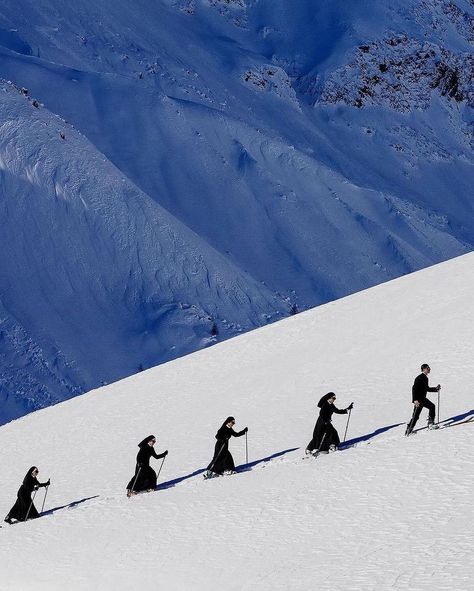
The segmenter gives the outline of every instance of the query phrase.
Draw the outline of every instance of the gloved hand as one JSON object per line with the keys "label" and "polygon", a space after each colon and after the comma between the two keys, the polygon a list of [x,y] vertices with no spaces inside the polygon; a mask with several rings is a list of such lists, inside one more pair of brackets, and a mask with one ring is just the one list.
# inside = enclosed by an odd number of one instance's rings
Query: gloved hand
{"label": "gloved hand", "polygon": [[45,482],[46,486],[48,486],[50,485],[50,477],[46,483]]}
{"label": "gloved hand", "polygon": [[348,410],[352,410],[353,408],[354,403],[352,401],[351,404],[345,409]]}
{"label": "gloved hand", "polygon": [[163,452],[163,456],[166,457],[168,454],[169,453],[168,450],[166,450]]}
{"label": "gloved hand", "polygon": [[436,388],[437,388],[437,391],[440,391],[441,387],[441,386],[439,383]]}
{"label": "gloved hand", "polygon": [[243,433],[247,433],[248,431],[248,427],[245,427],[243,431],[245,432]]}

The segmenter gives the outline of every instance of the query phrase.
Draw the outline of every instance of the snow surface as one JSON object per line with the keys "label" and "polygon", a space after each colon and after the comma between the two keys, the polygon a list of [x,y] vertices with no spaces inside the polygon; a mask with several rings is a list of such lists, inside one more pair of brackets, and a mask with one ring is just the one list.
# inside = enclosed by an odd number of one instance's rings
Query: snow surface
{"label": "snow surface", "polygon": [[[472,250],[474,239],[473,211],[474,147],[472,28],[474,6],[466,0],[397,0],[392,2],[297,0],[0,0],[0,77],[28,90],[28,98],[0,92],[0,147],[2,191],[0,195],[0,402],[0,422],[230,337],[288,314],[291,306],[303,310]],[[175,238],[164,240],[163,222]]]}
{"label": "snow surface", "polygon": [[[34,522],[3,527],[0,532],[0,589],[29,591],[47,589],[96,590],[162,589],[299,590],[470,590],[474,574],[472,558],[472,491],[474,484],[473,423],[404,438],[404,427],[411,414],[411,384],[423,361],[431,364],[430,384],[441,383],[441,419],[474,413],[473,393],[474,369],[472,351],[474,254],[469,254],[298,315],[11,422],[0,428],[1,505],[6,514],[28,466],[39,465],[41,479],[52,478],[46,509],[55,511]],[[320,395],[334,389],[340,408],[354,401],[348,439],[364,438],[356,447],[314,460],[303,460],[303,449],[311,437]],[[237,429],[248,425],[251,471],[205,482],[199,472],[211,459],[215,431],[229,413],[237,417]],[[164,489],[127,500],[124,487],[133,473],[137,442],[152,432],[158,437],[157,450],[170,449],[160,479]],[[245,462],[243,438],[230,442],[236,463]],[[334,423],[342,435],[346,424],[346,416],[335,416]]]}

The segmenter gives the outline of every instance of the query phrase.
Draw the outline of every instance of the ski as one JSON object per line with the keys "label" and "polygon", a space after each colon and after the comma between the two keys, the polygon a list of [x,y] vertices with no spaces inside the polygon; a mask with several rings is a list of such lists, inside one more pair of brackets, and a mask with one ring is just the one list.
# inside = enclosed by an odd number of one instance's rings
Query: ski
{"label": "ski", "polygon": [[465,420],[448,424],[441,426],[440,428],[444,429],[445,428],[452,427],[474,422],[474,417],[470,417],[469,419],[465,419]]}
{"label": "ski", "polygon": [[456,426],[469,423],[474,422],[474,416],[472,416],[467,419],[460,421],[440,425],[439,424],[437,429],[428,429],[428,427],[427,426],[418,428],[410,432],[407,436],[418,433],[418,432],[426,430],[438,430]]}
{"label": "ski", "polygon": [[210,480],[216,478],[217,478],[234,475],[239,473],[236,471],[220,474],[215,473],[213,472],[207,471],[203,474],[203,478],[206,480]]}
{"label": "ski", "polygon": [[156,492],[160,489],[158,487],[150,490],[147,490],[136,492],[130,495],[126,494],[127,498],[131,498],[142,495],[151,493]]}

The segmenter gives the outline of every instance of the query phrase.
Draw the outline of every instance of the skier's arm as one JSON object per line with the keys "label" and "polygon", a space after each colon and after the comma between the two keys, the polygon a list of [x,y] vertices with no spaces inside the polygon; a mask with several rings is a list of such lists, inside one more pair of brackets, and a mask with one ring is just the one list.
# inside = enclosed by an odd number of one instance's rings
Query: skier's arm
{"label": "skier's arm", "polygon": [[431,392],[436,392],[440,390],[441,386],[439,384],[435,387],[428,387],[428,391]]}
{"label": "skier's arm", "polygon": [[168,454],[168,450],[166,450],[161,454],[156,454],[155,450],[152,447],[152,455],[155,459],[159,459],[163,458]]}
{"label": "skier's arm", "polygon": [[242,431],[238,432],[235,432],[232,428],[231,432],[232,436],[237,437],[243,436],[248,431],[248,427],[245,427]]}
{"label": "skier's arm", "polygon": [[39,488],[49,486],[50,482],[49,478],[48,481],[43,483],[40,483],[35,477],[34,479],[34,490],[38,490]]}
{"label": "skier's arm", "polygon": [[346,409],[339,409],[334,406],[333,409],[336,414],[347,414],[348,410]]}

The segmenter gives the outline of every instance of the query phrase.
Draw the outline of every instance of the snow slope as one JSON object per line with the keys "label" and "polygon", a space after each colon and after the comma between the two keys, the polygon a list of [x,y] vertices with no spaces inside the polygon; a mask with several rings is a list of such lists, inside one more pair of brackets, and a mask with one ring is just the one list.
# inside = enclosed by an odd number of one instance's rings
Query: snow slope
{"label": "snow slope", "polygon": [[[399,0],[389,3],[306,0],[139,0],[132,3],[125,0],[0,0],[0,77],[26,89],[40,103],[37,116],[45,125],[50,113],[60,115],[69,125],[50,118],[48,125],[65,134],[38,150],[12,151],[2,157],[5,177],[16,189],[2,198],[0,226],[8,229],[0,245],[9,263],[1,271],[0,318],[8,338],[0,340],[0,361],[4,376],[0,397],[7,402],[1,421],[192,351],[287,314],[289,308],[302,310],[473,250],[473,122],[472,3],[462,0]],[[93,170],[88,182],[90,194],[100,201],[110,175],[127,187],[114,212],[111,200],[102,215],[115,240],[82,232],[82,209],[68,210],[70,222],[65,225],[62,198],[43,200],[42,223],[62,219],[54,228],[55,241],[80,251],[89,273],[78,272],[74,257],[55,253],[54,242],[40,243],[28,225],[23,232],[24,201],[15,196],[26,192],[24,178],[35,166],[41,183],[58,188],[59,196],[71,170]],[[180,245],[164,250],[157,276],[158,287],[143,288],[142,281],[154,281],[142,266],[156,243],[138,239],[146,219],[164,215],[170,213],[170,222],[203,265],[185,293],[168,282]],[[1,143],[18,133],[14,143],[37,146],[46,139],[28,127],[24,102],[1,98],[0,115],[12,122],[12,129],[2,128]],[[239,276],[239,296],[224,305],[215,285],[207,285],[207,268],[212,276]],[[71,310],[69,288],[56,273],[58,262],[67,277],[78,276],[74,288],[77,321],[57,322],[58,308]],[[165,321],[183,301],[197,312],[179,315],[177,330]],[[44,285],[50,275],[57,284],[55,302]],[[69,148],[77,129],[84,137],[79,151]],[[189,270],[177,265],[177,282],[188,282]],[[108,275],[107,289],[97,288],[96,275]],[[121,296],[122,285],[133,298],[132,308]],[[38,273],[31,273],[32,260],[42,259]],[[90,354],[103,339],[102,354]],[[166,298],[155,293],[167,284]]]}
{"label": "snow slope", "polygon": [[[431,384],[442,383],[441,419],[474,413],[472,386],[474,374],[472,350],[474,255],[470,254],[306,312],[14,421],[0,428],[2,486],[0,503],[5,513],[14,500],[16,489],[28,467],[37,463],[44,479],[53,479],[46,508],[59,508],[38,521],[2,528],[0,550],[1,590],[78,589],[203,589],[245,589],[428,590],[469,589],[474,573],[472,557],[473,422],[404,439],[404,425],[411,412],[411,385],[422,361],[432,364]],[[319,396],[334,389],[340,408],[354,401],[348,439],[364,438],[356,447],[314,460],[302,460],[303,450],[311,436]],[[197,473],[210,459],[215,431],[229,412],[237,416],[237,427],[249,426],[249,450],[252,469],[232,477],[206,481]],[[133,471],[137,443],[151,432],[158,436],[157,450],[170,449],[160,479],[164,489],[128,500],[124,488]],[[244,462],[244,440],[230,442],[236,463]],[[347,417],[335,417],[334,423],[342,434]]]}

